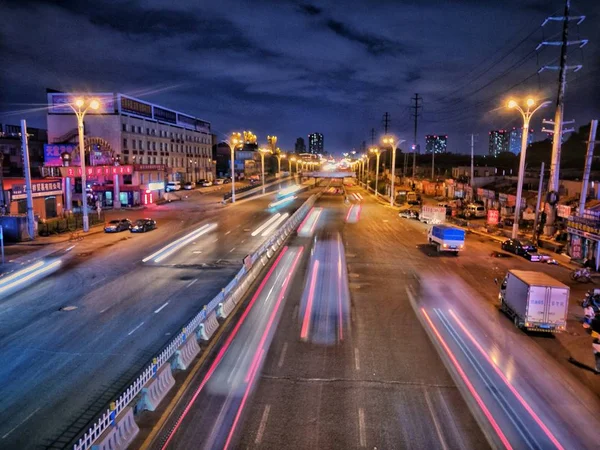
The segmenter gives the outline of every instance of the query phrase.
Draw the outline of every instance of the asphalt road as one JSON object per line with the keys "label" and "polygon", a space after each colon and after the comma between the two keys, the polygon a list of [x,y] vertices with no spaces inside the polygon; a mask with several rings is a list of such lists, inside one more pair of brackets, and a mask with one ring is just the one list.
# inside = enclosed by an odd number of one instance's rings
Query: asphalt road
{"label": "asphalt road", "polygon": [[[274,200],[274,195],[208,211],[195,203],[193,196],[184,201],[158,207],[144,214],[157,218],[159,229],[135,236],[127,232],[111,235],[90,236],[67,252],[62,251],[45,259],[63,261],[57,272],[0,301],[0,396],[2,403],[0,414],[0,448],[63,448],[171,338],[173,334],[223,287],[239,269],[243,257],[257,248],[268,237],[262,233],[252,237],[252,232],[275,214],[292,213],[309,194],[303,193],[294,201],[274,209],[267,206]],[[204,225],[215,225],[208,232],[191,240],[157,263],[153,259],[143,264],[142,259]]]}
{"label": "asphalt road", "polygon": [[[400,268],[405,262],[419,268],[421,258],[411,249],[406,251],[406,261],[397,259],[400,249],[386,240],[394,234],[382,229],[381,208],[369,202],[362,213],[350,216],[341,196],[328,196],[321,199],[313,211],[318,217],[306,221],[298,236],[292,239],[276,273],[287,277],[274,282],[268,274],[258,290],[249,296],[251,306],[237,336],[230,337],[222,361],[217,357],[209,368],[197,375],[187,393],[163,428],[174,432],[161,432],[151,448],[287,448],[291,449],[322,448],[487,448],[487,442],[418,320],[408,299],[406,288],[417,282],[410,270],[403,274]],[[296,269],[289,260],[301,250],[303,255]],[[272,316],[277,327],[270,339],[274,325],[259,319]],[[216,362],[224,367],[220,375],[213,368]],[[269,336],[256,346],[251,343],[261,336]],[[237,364],[227,363],[228,357]]]}
{"label": "asphalt road", "polygon": [[[600,402],[580,378],[581,367],[572,368],[558,357],[562,340],[547,334],[524,333],[498,310],[496,278],[501,278],[509,268],[544,271],[569,284],[566,268],[537,264],[515,256],[496,257],[499,244],[469,234],[465,251],[459,256],[439,255],[427,244],[425,224],[399,218],[394,210],[378,205],[368,195],[360,205],[344,205],[341,197],[322,197],[286,251],[304,253],[297,267],[290,268],[289,254],[281,272],[288,278],[274,282],[267,276],[257,291],[248,296],[252,305],[237,334],[233,333],[211,366],[198,374],[151,448],[315,448],[418,448],[463,449],[495,447],[544,449],[551,448],[597,448],[597,431],[600,427]],[[586,287],[574,285],[571,301],[575,301]],[[575,335],[579,326],[571,315],[568,326]],[[211,370],[223,364],[218,376]],[[259,335],[269,337],[254,345]],[[273,315],[273,323],[263,321]]]}

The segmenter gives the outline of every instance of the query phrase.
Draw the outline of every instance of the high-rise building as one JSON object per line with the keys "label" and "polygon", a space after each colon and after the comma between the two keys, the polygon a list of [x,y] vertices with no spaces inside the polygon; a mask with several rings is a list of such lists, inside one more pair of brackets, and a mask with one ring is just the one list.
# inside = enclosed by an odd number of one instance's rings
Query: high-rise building
{"label": "high-rise building", "polygon": [[[521,150],[522,132],[522,128],[514,128],[510,131],[509,146],[509,151],[514,154],[520,154]],[[533,135],[533,130],[529,130],[527,145],[530,145],[533,141],[534,136]]]}
{"label": "high-rise building", "polygon": [[447,152],[447,135],[426,135],[426,153],[433,153],[438,154]]}
{"label": "high-rise building", "polygon": [[489,156],[496,157],[501,153],[509,151],[510,136],[510,132],[507,130],[493,130],[489,132],[489,143],[488,152]]}
{"label": "high-rise building", "polygon": [[322,154],[324,151],[324,139],[323,134],[319,133],[313,133],[309,135],[309,153],[316,154]]}
{"label": "high-rise building", "polygon": [[304,139],[302,137],[298,137],[295,144],[295,152],[296,154],[305,153],[306,151],[306,147]]}

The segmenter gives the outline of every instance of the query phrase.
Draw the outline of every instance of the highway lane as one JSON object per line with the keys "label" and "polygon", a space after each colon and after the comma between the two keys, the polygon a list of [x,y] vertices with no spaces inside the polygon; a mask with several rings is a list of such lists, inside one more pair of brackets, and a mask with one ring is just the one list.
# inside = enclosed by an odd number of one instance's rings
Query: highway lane
{"label": "highway lane", "polygon": [[[0,413],[0,448],[60,447],[117,393],[116,389],[137,373],[170,338],[171,334],[213,297],[239,269],[242,257],[259,246],[267,236],[252,240],[245,228],[229,232],[242,222],[256,228],[270,212],[255,213],[267,209],[274,195],[222,209],[191,225],[201,217],[190,214],[168,220],[159,220],[159,229],[143,235],[103,236],[108,245],[89,254],[83,250],[86,241],[77,247],[59,272],[0,302],[0,320],[2,324],[0,365],[1,393],[4,407]],[[173,254],[176,264],[143,264],[140,260],[165,243],[165,239],[186,227],[196,229],[203,224],[216,222],[219,227],[190,244],[203,252],[197,254],[191,249]],[[306,194],[284,207],[290,212],[300,205]],[[59,311],[60,306],[74,306],[72,311]],[[239,252],[230,252],[234,245],[238,246]],[[225,246],[211,241],[222,239]]]}
{"label": "highway lane", "polygon": [[[387,228],[379,206],[367,201],[353,219],[349,206],[344,206],[340,197],[320,201],[318,206],[323,208],[323,221],[315,234],[330,246],[335,245],[338,232],[342,235],[345,250],[331,253],[332,261],[345,254],[348,271],[348,285],[352,300],[351,321],[344,327],[343,339],[329,340],[301,339],[305,314],[302,292],[306,295],[306,282],[310,290],[311,268],[320,257],[315,249],[312,265],[308,265],[296,297],[290,298],[266,361],[256,394],[248,406],[246,424],[240,435],[239,448],[382,448],[488,448],[488,443],[468,410],[458,390],[412,310],[405,290],[407,286],[419,287],[413,272],[424,267],[412,249],[403,252],[393,230]],[[322,290],[320,301],[327,303],[344,288],[328,293]],[[332,315],[334,319],[344,318],[343,314]],[[326,284],[336,286],[337,281],[331,280]]]}
{"label": "highway lane", "polygon": [[[321,199],[300,229],[300,234],[288,243],[289,248],[306,248],[284,299],[283,312],[271,345],[258,355],[259,361],[265,358],[263,371],[255,364],[252,374],[261,373],[256,381],[252,378],[239,382],[247,373],[247,365],[227,365],[227,374],[235,383],[218,376],[220,396],[204,392],[214,368],[209,366],[195,376],[188,391],[164,426],[151,448],[264,448],[451,448],[487,448],[487,443],[412,310],[404,287],[416,283],[414,276],[395,277],[399,265],[393,261],[395,249],[379,239],[376,252],[372,248],[372,227],[362,214],[357,224],[345,225],[347,210],[340,196],[328,196]],[[230,337],[213,361],[228,357],[227,346],[244,345],[250,337]],[[349,289],[352,293],[352,312],[347,302]],[[258,351],[249,344],[247,352],[256,356]],[[393,275],[396,284],[381,281]],[[261,335],[261,328],[256,328],[254,337]],[[266,317],[270,311],[257,308]],[[372,212],[377,215],[378,207],[373,205]],[[349,274],[344,273],[348,261]]]}

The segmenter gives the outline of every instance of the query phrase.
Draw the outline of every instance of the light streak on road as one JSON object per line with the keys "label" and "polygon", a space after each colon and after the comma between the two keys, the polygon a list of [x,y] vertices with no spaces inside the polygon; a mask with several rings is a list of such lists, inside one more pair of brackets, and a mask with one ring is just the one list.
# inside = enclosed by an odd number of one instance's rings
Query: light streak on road
{"label": "light streak on road", "polygon": [[326,234],[318,236],[311,255],[312,261],[302,297],[300,313],[301,324],[300,339],[323,345],[329,345],[341,342],[344,337],[344,327],[349,326],[350,296],[344,249],[340,234],[336,232],[335,237]]}
{"label": "light streak on road", "polygon": [[310,320],[312,313],[312,308],[314,300],[314,295],[316,282],[318,277],[319,261],[315,259],[313,266],[306,308],[302,325],[300,338],[307,339],[310,325]]}
{"label": "light streak on road", "polygon": [[7,277],[4,279],[0,280],[0,296],[17,288],[24,287],[26,283],[37,277],[44,275],[48,275],[51,271],[58,269],[62,262],[61,260],[58,260],[48,263],[44,261],[40,261]]}
{"label": "light streak on road", "polygon": [[494,361],[489,356],[454,312],[455,311],[449,310],[450,314],[462,330],[467,336],[473,344],[487,361],[521,404],[530,415],[550,440],[556,447],[557,449],[564,450],[564,448],[531,407],[509,381]]}
{"label": "light streak on road", "polygon": [[293,185],[286,188],[279,190],[277,194],[278,198],[284,197],[295,193],[304,188],[305,187],[297,185]]}
{"label": "light streak on road", "polygon": [[430,328],[434,333],[438,341],[446,353],[464,383],[484,414],[506,449],[510,450],[513,448],[507,438],[494,418],[486,405],[471,382],[452,351],[434,324],[429,315],[424,308],[420,309],[426,321]]}
{"label": "light streak on road", "polygon": [[358,222],[360,218],[360,213],[362,208],[360,204],[355,204],[350,207],[350,208],[346,217],[346,222],[349,223],[356,223]]}
{"label": "light streak on road", "polygon": [[254,237],[261,233],[264,229],[268,227],[281,216],[281,213],[276,213],[270,218],[250,234]]}
{"label": "light streak on road", "polygon": [[285,213],[280,217],[265,230],[263,232],[261,235],[263,237],[267,236],[273,232],[286,220],[289,215],[289,213]]}
{"label": "light streak on road", "polygon": [[298,235],[302,237],[307,237],[312,236],[316,227],[320,217],[323,211],[323,208],[317,207],[316,208],[312,208],[307,216],[301,224],[298,229]]}
{"label": "light streak on road", "polygon": [[153,259],[155,263],[158,263],[190,243],[199,237],[215,229],[218,225],[214,224],[205,224],[205,225],[178,239],[143,259],[142,262],[147,262]]}
{"label": "light streak on road", "polygon": [[278,200],[269,204],[268,207],[269,208],[275,208],[284,204],[286,204],[296,199],[298,197],[294,196],[290,196],[279,200]]}
{"label": "light streak on road", "polygon": [[[275,329],[279,320],[288,289],[304,249],[303,247],[284,247],[262,281],[230,334],[225,341],[198,387],[164,440],[161,449],[178,446],[177,441],[172,441],[178,432],[184,433],[188,427],[197,433],[197,423],[183,423],[193,407],[207,408],[206,419],[202,422],[205,433],[198,448],[228,448],[231,444],[243,411],[268,351]],[[197,409],[192,416],[196,417]]]}

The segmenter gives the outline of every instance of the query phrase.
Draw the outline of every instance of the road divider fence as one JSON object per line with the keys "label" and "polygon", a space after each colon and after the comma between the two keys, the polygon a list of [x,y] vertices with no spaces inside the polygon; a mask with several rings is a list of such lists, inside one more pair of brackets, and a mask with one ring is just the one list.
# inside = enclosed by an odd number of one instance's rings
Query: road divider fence
{"label": "road divider fence", "polygon": [[[197,314],[191,320],[173,340],[166,345],[163,349],[141,373],[95,422],[85,431],[73,445],[74,450],[100,449],[123,450],[131,443],[139,431],[134,419],[134,411],[154,410],[175,384],[172,374],[172,369],[186,370],[201,350],[197,340],[209,341],[219,326],[218,318],[226,318],[243,298],[262,270],[289,236],[300,224],[321,194],[317,193],[309,197],[300,208],[281,225],[261,246],[257,251],[244,259],[244,265],[232,280]],[[135,407],[130,407],[133,402]]]}

